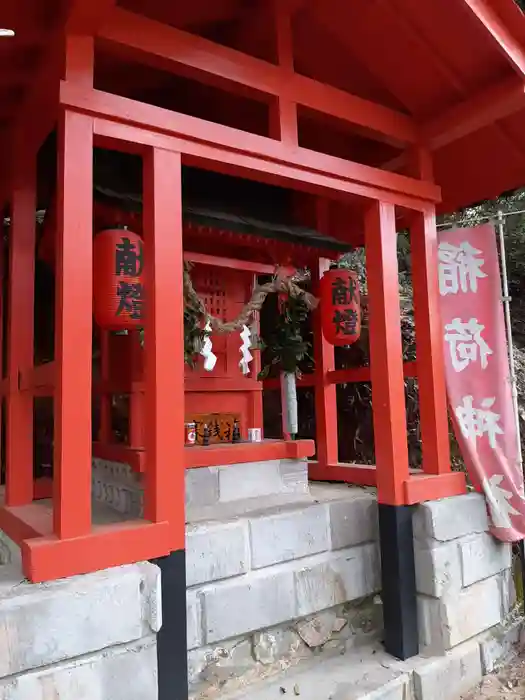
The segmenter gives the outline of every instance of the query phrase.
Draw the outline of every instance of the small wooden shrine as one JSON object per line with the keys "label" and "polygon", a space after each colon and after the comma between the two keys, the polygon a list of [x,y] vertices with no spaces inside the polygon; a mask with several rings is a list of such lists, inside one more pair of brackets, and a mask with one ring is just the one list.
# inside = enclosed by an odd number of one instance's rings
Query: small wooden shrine
{"label": "small wooden shrine", "polygon": [[[54,3],[5,1],[1,21],[17,31],[0,46],[3,74],[0,84],[0,199],[8,225],[2,301],[3,375],[0,386],[5,412],[5,498],[0,510],[0,528],[21,546],[25,576],[37,582],[145,559],[169,560],[184,590],[184,478],[186,469],[287,457],[311,458],[310,478],[377,486],[380,517],[386,649],[403,657],[418,651],[410,505],[464,492],[464,476],[450,468],[442,343],[438,319],[436,212],[457,208],[523,184],[524,136],[525,20],[514,0],[324,0],[279,0],[249,4],[234,0],[164,3],[153,0],[64,0]],[[309,268],[313,295],[319,296],[322,275],[341,251],[361,246],[366,250],[371,366],[348,370],[335,367],[334,347],[323,333],[323,303],[314,313],[314,370],[298,384],[315,389],[316,440],[247,440],[248,430],[262,427],[262,391],[276,386],[259,382],[260,356],[238,333],[208,335],[216,361],[213,371],[185,366],[185,264],[191,264],[192,286],[210,315],[225,323],[237,318],[254,291],[255,277]],[[120,299],[137,325],[120,335],[93,322],[94,305],[106,280],[100,271],[95,234],[125,226],[143,242],[142,269],[127,270]],[[144,519],[121,523],[96,523],[91,508],[92,456],[125,461],[144,476]],[[336,385],[364,381],[372,382],[376,465],[341,465],[338,455]],[[404,366],[401,349],[396,231],[410,230],[418,361]],[[33,478],[33,403],[43,397],[52,398],[54,427],[52,481]],[[413,471],[407,455],[404,377],[418,377],[424,466]],[[200,207],[189,201],[194,170],[230,178],[228,220],[217,220],[217,210],[226,208],[219,184],[203,185],[209,199]],[[35,295],[35,261],[44,261],[53,273],[54,313],[34,314],[46,306]],[[116,396],[129,396],[129,424],[125,441],[115,441],[110,410]],[[34,352],[34,333],[54,317],[54,347],[44,363]],[[196,421],[212,427],[210,445],[185,445],[184,425]],[[116,178],[107,170],[123,153],[141,163],[133,186],[116,186],[135,175],[123,160]],[[355,306],[338,305],[338,320],[353,327]],[[233,422],[239,426],[240,442],[226,440]],[[239,365],[248,349],[253,356],[245,374]],[[182,629],[185,602],[180,594],[178,629]],[[100,369],[93,369],[93,345],[100,354]],[[244,190],[247,180],[271,189]],[[37,231],[36,210],[46,213]],[[100,425],[93,430],[97,403]],[[259,232],[251,218],[265,222]]]}

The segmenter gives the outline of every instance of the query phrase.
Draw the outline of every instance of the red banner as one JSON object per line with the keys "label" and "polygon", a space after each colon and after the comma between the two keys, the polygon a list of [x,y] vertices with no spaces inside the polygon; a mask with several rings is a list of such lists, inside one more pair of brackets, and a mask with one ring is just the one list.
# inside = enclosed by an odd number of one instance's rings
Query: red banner
{"label": "red banner", "polygon": [[516,422],[513,404],[496,237],[493,225],[442,231],[439,237],[439,286],[443,329],[447,390],[454,428],[471,481],[478,490],[484,493],[492,523],[492,532],[498,539],[509,542],[523,539],[525,535],[525,501],[523,495],[523,476],[519,461]]}

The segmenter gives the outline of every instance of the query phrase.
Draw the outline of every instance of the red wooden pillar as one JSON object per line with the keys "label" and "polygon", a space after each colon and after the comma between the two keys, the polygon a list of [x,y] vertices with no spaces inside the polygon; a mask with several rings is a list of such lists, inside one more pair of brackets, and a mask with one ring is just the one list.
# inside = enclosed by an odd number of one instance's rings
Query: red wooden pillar
{"label": "red wooden pillar", "polygon": [[6,468],[6,505],[13,506],[30,504],[33,499],[33,402],[31,392],[20,392],[20,372],[32,368],[34,355],[34,299],[36,200],[36,159],[24,158],[16,165],[12,203],[12,218],[10,236],[8,315],[8,368],[9,390],[7,398]]}
{"label": "red wooden pillar", "polygon": [[385,648],[391,654],[404,660],[418,653],[418,629],[412,519],[412,506],[405,506],[405,486],[409,471],[401,331],[395,211],[392,205],[374,201],[365,216],[365,235],[369,301],[370,353],[377,481]]}
{"label": "red wooden pillar", "polygon": [[112,436],[111,415],[111,395],[105,391],[110,378],[110,333],[106,330],[101,330],[100,335],[101,367],[101,382],[103,389],[100,395],[100,418],[99,441],[103,444],[110,444]]}
{"label": "red wooden pillar", "polygon": [[423,458],[423,468],[426,473],[435,474],[442,474],[450,471],[450,458],[442,330],[440,322],[438,280],[437,272],[438,266],[437,250],[438,246],[434,211],[414,212],[411,228],[411,248],[416,337],[417,346],[416,351]]}
{"label": "red wooden pillar", "polygon": [[163,622],[157,641],[159,699],[187,700],[188,694],[186,623],[185,518],[184,402],[183,274],[181,160],[180,154],[152,148],[145,159],[144,176],[145,275],[147,280],[145,319],[145,433],[146,460],[144,518],[157,523],[170,522],[170,555],[155,560],[161,569]]}
{"label": "red wooden pillar", "polygon": [[153,148],[145,162],[144,200],[145,268],[147,287],[145,322],[145,438],[146,455],[145,494],[145,518],[154,522],[169,521],[171,525],[173,550],[185,550],[185,520],[184,515],[185,493],[184,440],[184,375],[182,222],[181,159],[179,154]]}
{"label": "red wooden pillar", "polygon": [[394,206],[375,201],[370,207],[365,217],[366,258],[368,282],[370,325],[370,354],[378,497],[380,503],[399,505],[404,503],[404,484],[409,475],[407,435],[400,316],[399,284],[397,254],[397,238]]}
{"label": "red wooden pillar", "polygon": [[[335,357],[334,346],[325,340],[322,330],[321,311],[319,307],[314,313],[313,318],[315,373],[316,442],[318,467],[315,472],[317,478],[321,478],[324,470],[338,463],[338,426],[336,385],[327,381],[327,373],[335,369]],[[311,269],[313,287],[316,293],[319,287],[319,282],[325,271],[329,269],[330,260],[320,259],[317,266]]]}
{"label": "red wooden pillar", "polygon": [[55,535],[61,538],[72,538],[88,534],[91,528],[91,457],[92,435],[91,420],[92,350],[92,289],[93,205],[92,201],[93,179],[93,118],[67,111],[62,116],[59,127],[57,234],[55,360],[56,364],[54,473],[53,506]]}
{"label": "red wooden pillar", "polygon": [[130,333],[130,350],[131,356],[130,360],[132,388],[129,399],[129,443],[131,447],[143,449],[144,445],[144,426],[145,422],[144,407],[144,392],[137,390],[136,383],[140,382],[143,376],[143,349],[140,342],[140,334],[137,330]]}

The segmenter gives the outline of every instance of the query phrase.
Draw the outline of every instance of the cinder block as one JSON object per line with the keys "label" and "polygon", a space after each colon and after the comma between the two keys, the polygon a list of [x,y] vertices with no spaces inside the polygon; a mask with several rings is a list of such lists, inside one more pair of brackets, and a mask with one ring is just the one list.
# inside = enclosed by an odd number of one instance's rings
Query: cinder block
{"label": "cinder block", "polygon": [[155,636],[118,648],[107,649],[102,652],[27,673],[12,679],[0,681],[0,700],[50,700],[54,698],[64,700],[154,700],[158,697],[157,678],[157,657]]}
{"label": "cinder block", "polygon": [[187,603],[187,647],[189,651],[203,645],[202,622],[202,617],[201,604],[198,593],[195,591],[187,591],[186,599]]}
{"label": "cinder block", "polygon": [[510,568],[512,553],[510,544],[499,542],[489,533],[473,535],[459,541],[458,545],[461,559],[462,575],[463,586],[469,586],[474,583],[488,578]]}
{"label": "cinder block", "polygon": [[250,519],[249,523],[252,560],[252,567],[256,569],[326,551],[329,547],[327,512],[324,505],[312,505],[288,511]]}
{"label": "cinder block", "polygon": [[236,580],[223,582],[203,589],[202,596],[205,624],[205,642],[211,643],[275,625],[297,617],[294,588],[293,571],[263,571]]}
{"label": "cinder block", "polygon": [[493,577],[464,589],[457,593],[452,593],[441,599],[430,598],[423,596],[418,596],[418,608],[420,631],[420,644],[424,650],[436,654],[440,654],[477,635],[498,624],[501,619],[501,605],[499,583],[497,577]]}
{"label": "cinder block", "polygon": [[502,611],[502,619],[504,619],[513,609],[516,603],[516,591],[513,573],[513,569],[511,568],[503,571],[499,577],[499,582],[501,595]]}
{"label": "cinder block", "polygon": [[309,494],[308,471],[308,465],[306,460],[294,459],[282,459],[280,462],[280,471],[282,480],[283,488],[285,492]]}
{"label": "cinder block", "polygon": [[520,638],[520,632],[523,626],[522,618],[506,624],[502,624],[489,631],[479,643],[481,655],[482,670],[484,674],[492,673],[498,668],[500,664],[505,663],[518,649],[518,645]]}
{"label": "cinder block", "polygon": [[186,577],[187,587],[214,581],[245,573],[248,569],[249,556],[248,552],[247,529],[245,522],[240,521],[231,523],[208,523],[196,526],[186,526]]}
{"label": "cinder block", "polygon": [[185,495],[187,507],[201,507],[213,505],[217,503],[219,499],[219,476],[217,467],[206,468],[187,469],[185,473]]}
{"label": "cinder block", "polygon": [[416,579],[416,584],[418,593],[439,598],[452,591],[461,589],[462,583],[462,574],[458,546],[455,541],[441,544],[431,540],[424,542],[414,540],[414,548]]}
{"label": "cinder block", "polygon": [[416,666],[413,676],[415,696],[416,700],[450,700],[450,698],[458,698],[471,689],[481,681],[482,675],[479,646],[477,642],[470,642],[461,645],[441,658]]}
{"label": "cinder block", "polygon": [[331,541],[331,548],[335,550],[354,546],[376,540],[378,535],[378,515],[376,498],[364,493],[361,497],[339,501],[329,502],[327,506],[329,513],[329,518]]}
{"label": "cinder block", "polygon": [[221,502],[225,502],[277,494],[285,492],[280,467],[280,460],[271,460],[269,461],[229,465],[225,468],[219,467],[219,497]]}
{"label": "cinder block", "polygon": [[419,505],[415,511],[413,520],[414,534],[417,539],[431,538],[444,542],[477,533],[482,533],[488,531],[489,525],[485,502],[482,495],[475,493],[457,496],[435,501],[430,501]]}
{"label": "cinder block", "polygon": [[339,552],[337,556],[331,555],[321,555],[318,562],[296,571],[295,576],[298,616],[304,616],[331,607],[335,605],[367,596],[379,590],[380,586],[380,565],[376,544],[368,544]]}
{"label": "cinder block", "polygon": [[155,594],[151,589],[159,577],[146,575],[145,571],[150,567],[156,572],[154,565],[145,563],[140,565],[125,566],[45,584],[30,584],[23,582],[11,589],[9,596],[0,597],[0,678],[94,652],[118,644],[124,644],[138,639],[152,632],[148,620],[151,614],[150,598]]}

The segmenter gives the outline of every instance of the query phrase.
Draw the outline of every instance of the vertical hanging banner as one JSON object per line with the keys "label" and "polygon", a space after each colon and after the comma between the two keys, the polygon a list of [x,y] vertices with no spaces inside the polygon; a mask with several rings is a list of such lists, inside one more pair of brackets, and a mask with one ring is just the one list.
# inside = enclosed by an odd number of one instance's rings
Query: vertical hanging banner
{"label": "vertical hanging banner", "polygon": [[440,232],[438,254],[440,307],[443,330],[447,391],[455,433],[471,480],[475,487],[484,494],[492,524],[492,532],[498,539],[508,542],[522,540],[525,535],[525,501],[523,495],[523,477],[518,454],[516,422],[513,405],[496,236],[492,224]]}

